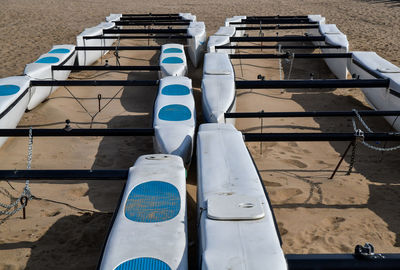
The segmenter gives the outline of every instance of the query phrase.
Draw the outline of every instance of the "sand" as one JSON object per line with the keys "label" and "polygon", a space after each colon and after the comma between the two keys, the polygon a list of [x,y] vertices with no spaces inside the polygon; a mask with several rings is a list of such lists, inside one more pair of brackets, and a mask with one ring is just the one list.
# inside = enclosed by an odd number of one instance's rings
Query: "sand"
{"label": "sand", "polygon": [[[400,252],[400,216],[398,199],[400,194],[398,152],[381,154],[358,146],[354,171],[349,177],[345,175],[350,159],[349,155],[332,181],[328,178],[348,143],[248,143],[271,199],[279,225],[285,253],[351,253],[357,243],[372,242],[378,252]],[[207,24],[207,33],[212,34],[231,15],[286,15],[323,14],[328,22],[337,24],[340,30],[347,34],[352,50],[371,50],[400,66],[398,1],[299,1],[280,0],[234,1],[164,1],[161,6],[160,1],[111,1],[3,0],[0,12],[0,58],[5,60],[0,69],[0,77],[21,74],[25,65],[49,50],[53,44],[74,43],[76,35],[85,28],[96,25],[110,13],[173,12],[191,12]],[[0,225],[0,269],[92,269],[96,266],[110,221],[123,185],[123,181],[36,181],[30,185],[35,199],[29,202],[26,220],[19,213]],[[137,157],[153,151],[151,138],[35,138],[32,169],[125,169],[132,166]],[[369,109],[358,89],[329,89],[308,92],[288,90],[282,94],[280,90],[239,90],[237,100],[237,111],[295,111]],[[98,111],[97,94],[103,94],[102,105],[117,95],[93,120],[93,127],[150,127],[152,106],[156,91],[154,87],[133,88],[127,87],[122,90],[118,87],[78,88],[70,87],[72,91],[92,115]],[[63,127],[65,119],[70,119],[74,128],[89,127],[91,118],[64,88],[60,88],[43,104],[23,117],[19,127]],[[263,120],[263,132],[352,132],[350,119],[299,118]],[[26,169],[27,138],[9,139],[0,150],[0,169]],[[196,267],[196,233],[195,218],[196,169],[195,160],[190,168],[188,180],[189,254],[191,270]],[[243,76],[238,61],[234,61],[237,78],[256,79],[257,74],[263,74],[268,79],[279,79],[278,60],[266,61],[242,60]],[[332,78],[330,72],[322,61],[309,62],[295,60],[290,78],[308,78],[310,71],[320,78]],[[111,73],[79,72],[70,76],[82,78],[96,76],[111,79],[157,78],[157,74],[151,72]],[[142,65],[156,64],[158,55],[153,52],[123,52],[122,64]],[[0,202],[4,203],[19,195],[25,183],[18,181],[11,183],[15,191],[4,180],[0,184]],[[200,101],[201,67],[196,70],[192,66],[188,76],[192,78],[198,113],[198,122],[202,121]],[[237,120],[237,128],[245,132],[260,132],[260,119]],[[376,130],[390,130],[384,120],[372,119],[367,122]],[[283,76],[288,77],[290,63],[283,61]],[[105,55],[110,62],[114,61],[113,55]]]}

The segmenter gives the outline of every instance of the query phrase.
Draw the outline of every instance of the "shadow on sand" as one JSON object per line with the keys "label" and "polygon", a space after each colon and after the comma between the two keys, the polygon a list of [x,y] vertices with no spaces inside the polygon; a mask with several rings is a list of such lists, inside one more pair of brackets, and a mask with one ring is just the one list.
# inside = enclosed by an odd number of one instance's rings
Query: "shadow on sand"
{"label": "shadow on sand", "polygon": [[[357,147],[356,158],[353,171],[358,172],[372,182],[369,186],[369,198],[366,205],[353,205],[354,208],[360,207],[369,209],[385,221],[388,225],[388,229],[396,234],[396,239],[395,246],[400,248],[400,223],[399,206],[400,188],[398,176],[400,172],[398,151],[386,152],[380,152],[374,151],[362,145]],[[306,89],[298,90],[286,89],[287,92],[293,93],[292,100],[302,106],[305,111],[348,111],[353,109],[362,110],[370,110],[355,98],[349,95],[338,95],[333,93],[334,89],[326,89],[310,91]],[[305,66],[305,61],[298,59],[293,63],[291,79],[307,79],[311,68],[317,72],[331,74],[323,60],[312,60],[317,62]],[[351,118],[335,118],[335,122],[330,118],[322,118],[313,118],[319,124],[321,132],[354,132],[351,120]],[[370,117],[364,119],[371,128],[375,131],[393,131],[388,123],[382,117]],[[274,205],[274,207],[281,208],[294,208],[298,207],[319,208],[332,208],[341,209],[349,207],[345,205],[336,205],[310,204],[306,203],[300,205],[296,204]],[[338,153],[342,154],[347,146],[349,142],[331,142],[330,144]],[[371,144],[382,147],[383,146],[389,147],[395,145],[395,143],[376,142]],[[289,71],[289,66],[287,63],[282,68],[287,79]],[[344,159],[349,165],[351,156],[349,153]],[[318,102],[312,97],[318,92]],[[321,76],[317,74],[314,78],[321,78]],[[347,170],[343,165],[340,169]],[[343,175],[343,171],[337,173]],[[309,67],[305,71],[304,67]],[[330,175],[328,171],[326,177]],[[348,90],[351,91],[360,91],[358,90]]]}
{"label": "shadow on sand", "polygon": [[[99,212],[91,213],[80,212],[82,216],[74,215],[66,216],[57,220],[43,236],[34,242],[25,241],[8,244],[0,244],[0,250],[23,248],[31,248],[31,252],[26,269],[95,269],[97,265],[107,234],[112,217],[112,213],[117,206],[119,197],[124,185],[124,181],[86,181],[89,189],[85,195]],[[99,146],[92,169],[127,169],[133,165],[135,161],[140,155],[153,153],[153,144],[152,137],[104,137]],[[125,87],[120,100],[122,107],[128,112],[133,112],[137,115],[117,116],[107,123],[107,128],[147,128],[152,127],[152,117],[154,101],[157,93],[157,87]],[[197,265],[196,260],[196,247],[194,243],[197,237],[196,226],[196,199],[187,194],[187,205],[189,240],[189,263],[190,269],[195,269]],[[190,65],[188,77],[193,78],[193,88],[196,104],[201,104],[200,80],[202,72],[202,67],[195,69]],[[133,72],[128,75],[128,80],[157,80],[159,75],[155,72]],[[188,184],[196,185],[196,162],[193,160],[188,176]],[[155,65],[159,62],[157,53],[151,60],[151,65]],[[197,118],[201,119],[201,114],[197,113]],[[113,198],[113,202],[110,206],[110,198]],[[201,113],[201,106],[196,110]]]}

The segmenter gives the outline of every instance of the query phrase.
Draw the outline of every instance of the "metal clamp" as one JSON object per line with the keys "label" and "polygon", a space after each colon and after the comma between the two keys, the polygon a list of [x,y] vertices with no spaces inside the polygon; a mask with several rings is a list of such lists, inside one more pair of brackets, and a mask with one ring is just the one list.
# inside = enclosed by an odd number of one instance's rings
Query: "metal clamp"
{"label": "metal clamp", "polygon": [[381,254],[375,254],[374,251],[374,246],[370,243],[365,243],[364,247],[360,245],[356,245],[354,253],[354,256],[360,259],[382,259],[385,257]]}

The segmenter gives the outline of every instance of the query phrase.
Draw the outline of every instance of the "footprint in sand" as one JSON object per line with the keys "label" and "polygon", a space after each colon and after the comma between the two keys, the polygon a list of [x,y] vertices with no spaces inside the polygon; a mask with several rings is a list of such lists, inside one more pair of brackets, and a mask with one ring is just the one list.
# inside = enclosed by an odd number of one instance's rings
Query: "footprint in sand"
{"label": "footprint in sand", "polygon": [[292,159],[286,159],[282,161],[285,162],[287,164],[300,168],[307,168],[308,166],[308,165],[298,160]]}

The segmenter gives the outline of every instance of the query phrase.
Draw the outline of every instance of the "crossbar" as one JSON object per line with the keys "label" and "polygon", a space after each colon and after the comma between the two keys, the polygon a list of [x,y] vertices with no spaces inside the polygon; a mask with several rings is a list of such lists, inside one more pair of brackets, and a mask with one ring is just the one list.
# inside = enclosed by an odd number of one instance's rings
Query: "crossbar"
{"label": "crossbar", "polygon": [[157,86],[160,82],[157,80],[62,80],[56,81],[36,80],[31,80],[30,85],[33,86]]}
{"label": "crossbar", "polygon": [[240,24],[319,24],[316,22],[312,22],[305,18],[255,18],[253,19],[243,19],[239,22],[231,22],[229,23],[235,25]]}
{"label": "crossbar", "polygon": [[284,118],[289,117],[293,118],[298,117],[348,117],[357,116],[357,115],[370,117],[377,116],[395,116],[400,115],[400,111],[380,111],[368,110],[366,111],[322,111],[300,112],[245,112],[225,113],[225,118]]}
{"label": "crossbar", "polygon": [[176,21],[183,22],[191,22],[191,20],[179,18],[177,16],[176,18],[172,17],[171,18],[165,17],[157,17],[159,18],[153,17],[145,17],[141,18],[129,17],[124,17],[120,18],[120,21],[124,21],[139,22],[178,22]]}
{"label": "crossbar", "polygon": [[76,49],[74,50],[83,51],[92,51],[99,50],[103,51],[112,50],[120,50],[118,51],[125,50],[161,50],[161,46],[78,46],[74,48]]}
{"label": "crossbar", "polygon": [[[154,128],[130,128],[106,129],[108,128],[98,129],[94,128],[88,129],[81,129],[64,128],[60,129],[32,129],[32,137],[73,137],[102,136],[102,137],[107,136],[154,136]],[[0,137],[24,137],[29,136],[30,129],[0,129]]]}
{"label": "crossbar", "polygon": [[190,24],[190,22],[182,21],[184,22],[177,21],[179,22],[161,22],[157,21],[145,22],[139,22],[121,21],[114,21],[115,25],[120,26],[146,26],[150,25],[157,26],[186,26]]}
{"label": "crossbar", "polygon": [[270,16],[272,15],[268,16],[246,16],[247,19],[271,19],[269,18],[276,19],[282,19],[287,18],[285,19],[292,18],[297,18],[304,19],[308,19],[308,16],[306,15],[291,15],[287,16],[275,15]]}
{"label": "crossbar", "polygon": [[240,45],[223,45],[219,46],[215,46],[216,49],[279,49],[279,48],[283,50],[288,49],[339,49],[343,47],[336,45],[297,45],[289,46],[291,45],[285,46],[287,45],[280,46],[276,45],[270,46],[266,45],[260,46],[244,45],[246,46]]}
{"label": "crossbar", "polygon": [[[296,142],[305,141],[313,142],[330,141],[352,141],[358,138],[357,134],[351,133],[243,133],[244,140],[248,142],[272,141],[276,142],[291,141],[298,141]],[[364,133],[363,141],[400,141],[400,133]]]}
{"label": "crossbar", "polygon": [[156,71],[160,70],[160,66],[52,66],[52,70],[61,70],[82,71],[126,71],[139,70]]}
{"label": "crossbar", "polygon": [[270,80],[248,81],[235,81],[236,89],[272,89],[295,88],[370,88],[383,87],[388,88],[390,83],[390,79],[358,79],[350,80],[328,79],[323,79],[321,80]]}
{"label": "crossbar", "polygon": [[382,254],[378,255],[374,258],[361,258],[351,254],[287,254],[285,255],[288,265],[288,269],[293,270],[389,270],[398,269],[400,264],[400,254]]}
{"label": "crossbar", "polygon": [[352,53],[329,53],[307,54],[293,54],[286,53],[282,54],[229,54],[230,59],[275,59],[296,58],[311,59],[332,58],[352,58]]}
{"label": "crossbar", "polygon": [[300,29],[316,29],[320,26],[311,24],[312,25],[284,25],[284,26],[277,24],[279,25],[271,26],[258,26],[250,27],[252,26],[241,27],[237,27],[234,29],[239,30],[281,30]]}
{"label": "crossbar", "polygon": [[0,180],[27,180],[25,179],[34,180],[125,180],[128,178],[129,170],[123,170],[0,170]]}
{"label": "crossbar", "polygon": [[264,37],[254,36],[250,36],[248,37],[230,37],[230,42],[304,42],[321,41],[325,41],[325,37],[323,36],[275,36],[277,37],[271,36]]}
{"label": "crossbar", "polygon": [[178,35],[158,36],[114,36],[106,36],[100,35],[102,36],[85,36],[82,38],[86,40],[95,39],[189,39],[193,37],[190,35]]}
{"label": "crossbar", "polygon": [[187,33],[187,29],[104,29],[102,34],[146,34],[144,33],[153,34],[182,34]]}
{"label": "crossbar", "polygon": [[179,16],[179,13],[141,13],[137,14],[125,13],[127,14],[122,14],[122,16],[135,16],[140,17],[157,16]]}

